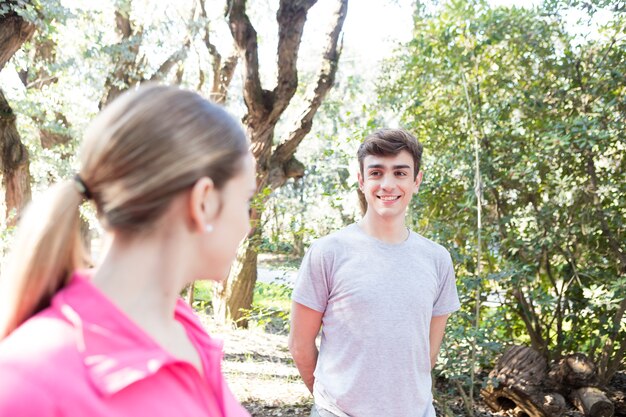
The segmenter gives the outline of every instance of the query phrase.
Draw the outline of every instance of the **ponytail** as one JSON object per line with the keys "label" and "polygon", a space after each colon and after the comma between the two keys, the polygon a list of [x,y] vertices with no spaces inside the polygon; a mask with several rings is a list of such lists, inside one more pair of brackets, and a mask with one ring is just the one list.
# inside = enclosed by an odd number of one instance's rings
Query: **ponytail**
{"label": "ponytail", "polygon": [[26,210],[8,260],[9,266],[0,279],[0,341],[31,316],[48,306],[55,293],[66,284],[73,271],[88,266],[79,232],[79,208],[84,197],[92,199],[99,218],[106,229],[135,234],[143,233],[162,216],[176,196],[193,185],[200,177],[210,177],[218,190],[241,171],[243,158],[249,153],[249,142],[240,124],[222,108],[204,99],[196,93],[175,87],[148,85],[125,93],[112,102],[96,117],[87,130],[81,151],[80,176],[52,187],[39,202]]}
{"label": "ponytail", "polygon": [[36,202],[27,207],[19,223],[16,236],[11,249],[6,270],[0,278],[0,341],[7,336],[26,320],[49,305],[53,295],[66,285],[73,271],[87,266],[88,262],[79,230],[80,221],[79,208],[83,199],[73,181],[66,181],[52,187]]}

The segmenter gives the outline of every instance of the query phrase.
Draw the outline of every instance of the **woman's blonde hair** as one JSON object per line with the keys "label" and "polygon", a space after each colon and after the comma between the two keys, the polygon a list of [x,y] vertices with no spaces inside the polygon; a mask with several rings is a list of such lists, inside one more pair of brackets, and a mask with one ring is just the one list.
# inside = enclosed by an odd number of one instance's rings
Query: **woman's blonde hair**
{"label": "woman's blonde hair", "polygon": [[87,131],[81,152],[80,180],[69,180],[54,186],[36,203],[28,207],[22,217],[10,256],[7,270],[0,279],[0,340],[37,312],[48,306],[53,295],[66,284],[73,271],[88,266],[79,231],[79,208],[86,194],[94,203],[100,220],[105,228],[126,233],[144,233],[163,214],[174,197],[192,186],[202,177],[210,177],[218,190],[240,171],[244,155],[248,153],[249,143],[239,123],[224,110],[193,92],[174,87],[150,85],[122,95],[96,117]]}

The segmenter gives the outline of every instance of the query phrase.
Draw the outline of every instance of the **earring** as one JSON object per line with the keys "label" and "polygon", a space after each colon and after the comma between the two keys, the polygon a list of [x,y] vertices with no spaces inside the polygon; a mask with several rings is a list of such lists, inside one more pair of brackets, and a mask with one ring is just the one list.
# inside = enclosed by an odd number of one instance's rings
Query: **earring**
{"label": "earring", "polygon": [[205,233],[211,233],[214,229],[213,225],[211,224],[207,224],[205,227]]}

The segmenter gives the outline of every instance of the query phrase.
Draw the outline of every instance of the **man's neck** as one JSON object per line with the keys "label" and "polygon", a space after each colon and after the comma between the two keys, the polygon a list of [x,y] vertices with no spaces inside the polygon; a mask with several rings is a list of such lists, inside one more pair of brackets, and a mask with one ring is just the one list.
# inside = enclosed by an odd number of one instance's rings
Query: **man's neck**
{"label": "man's neck", "polygon": [[405,223],[404,217],[398,218],[391,218],[387,219],[376,216],[368,212],[364,216],[358,224],[366,234],[387,243],[394,244],[400,243],[404,241],[408,238],[409,233]]}

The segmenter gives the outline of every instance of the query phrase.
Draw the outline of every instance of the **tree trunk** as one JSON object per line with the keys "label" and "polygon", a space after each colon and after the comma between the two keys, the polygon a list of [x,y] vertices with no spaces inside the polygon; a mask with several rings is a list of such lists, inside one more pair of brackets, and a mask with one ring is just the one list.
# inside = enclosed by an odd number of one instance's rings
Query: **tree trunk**
{"label": "tree trunk", "polygon": [[[26,41],[32,36],[35,30],[35,27],[32,23],[24,21],[21,16],[13,11],[10,11],[0,17],[0,71],[6,63],[21,46]],[[8,5],[14,5],[14,1],[8,1]]]}
{"label": "tree trunk", "polygon": [[224,323],[232,321],[237,327],[248,328],[248,313],[252,305],[254,288],[257,278],[257,259],[258,251],[256,243],[260,237],[260,229],[257,228],[255,234],[249,237],[240,248],[236,263],[234,265],[228,278],[223,282],[215,286],[213,301],[214,316],[218,322]]}
{"label": "tree trunk", "polygon": [[188,289],[187,297],[187,301],[190,306],[193,306],[195,294],[195,281],[188,286],[187,291]]}
{"label": "tree trunk", "polygon": [[[6,99],[2,90],[0,88],[0,153],[1,157],[0,166],[2,170],[2,183],[5,193],[5,216],[10,224],[14,224],[20,211],[31,198],[29,163],[28,151],[22,143],[15,124],[16,119],[12,109]],[[10,11],[0,17],[0,71],[19,48],[26,41],[34,34],[35,27],[32,23],[24,21],[15,11]],[[14,1],[7,1],[8,6],[15,5]]]}
{"label": "tree trunk", "polygon": [[[314,117],[326,95],[333,85],[340,54],[339,39],[347,12],[348,0],[338,0],[316,82],[307,98],[307,106],[288,135],[278,146],[274,146],[274,132],[276,125],[287,108],[298,87],[297,60],[304,26],[309,10],[317,0],[308,0],[297,2],[290,0],[281,0],[277,14],[278,30],[278,60],[277,83],[271,91],[262,87],[259,72],[257,33],[246,13],[246,0],[227,0],[227,15],[232,36],[244,68],[243,96],[247,111],[243,119],[251,139],[251,149],[257,161],[257,189],[261,194],[261,205],[270,197],[263,192],[268,188],[275,189],[284,185],[289,178],[303,177],[305,167],[294,156],[300,143],[311,130]],[[236,326],[247,327],[247,320],[243,319],[244,312],[250,310],[257,276],[256,262],[257,258],[257,245],[262,233],[261,227],[256,227],[246,243],[230,276],[216,291],[214,299],[215,316],[221,320],[234,319]],[[257,223],[261,216],[259,211],[255,216]],[[207,40],[207,47],[212,50],[212,46]],[[212,51],[215,60],[219,55]]]}
{"label": "tree trunk", "polygon": [[7,220],[7,224],[12,225],[16,222],[19,214],[24,206],[30,201],[31,197],[29,162],[29,155],[27,149],[22,143],[16,127],[16,118],[1,89],[0,92],[0,147],[2,175],[2,184],[5,191],[5,216]]}

